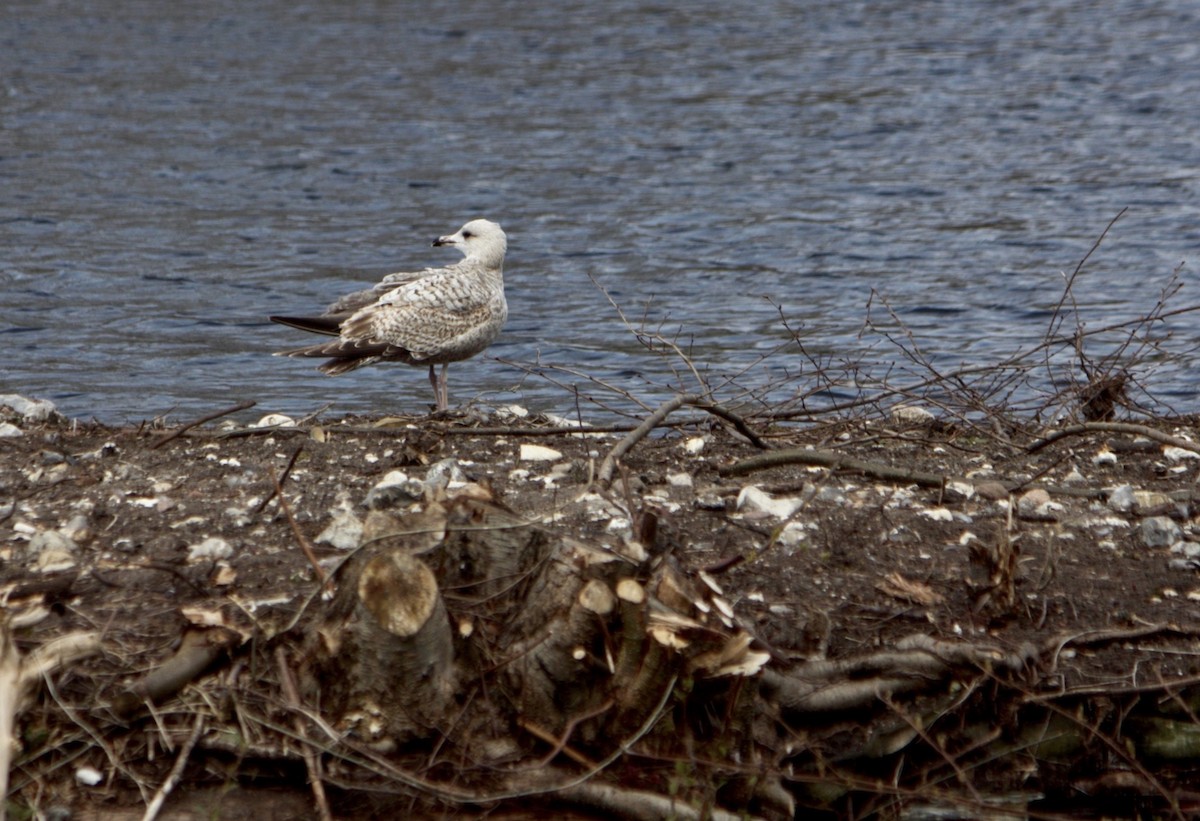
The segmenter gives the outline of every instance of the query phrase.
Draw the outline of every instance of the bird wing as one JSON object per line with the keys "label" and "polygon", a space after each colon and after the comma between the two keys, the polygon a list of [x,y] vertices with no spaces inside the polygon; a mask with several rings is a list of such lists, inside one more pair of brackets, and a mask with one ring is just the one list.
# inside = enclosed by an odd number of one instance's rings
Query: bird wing
{"label": "bird wing", "polygon": [[502,297],[460,268],[437,271],[409,282],[398,284],[373,303],[361,309],[341,324],[342,342],[362,349],[380,345],[407,351],[415,361],[456,353],[456,346],[474,347],[476,336],[502,323],[506,312]]}

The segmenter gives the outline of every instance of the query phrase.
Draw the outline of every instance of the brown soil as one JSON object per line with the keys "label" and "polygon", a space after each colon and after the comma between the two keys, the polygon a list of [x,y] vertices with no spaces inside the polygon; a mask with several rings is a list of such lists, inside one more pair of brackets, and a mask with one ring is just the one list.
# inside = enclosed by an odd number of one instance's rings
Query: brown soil
{"label": "brown soil", "polygon": [[[1146,515],[1171,516],[1190,539],[1198,462],[1134,434],[1090,431],[1032,452],[968,430],[931,424],[846,423],[774,430],[767,440],[773,448],[809,445],[904,469],[982,481],[990,475],[1016,492],[1002,500],[822,468],[788,465],[732,478],[718,470],[761,452],[713,419],[694,427],[660,429],[622,459],[611,497],[658,513],[657,543],[689,568],[710,568],[742,619],[781,665],[821,655],[836,659],[873,652],[917,632],[949,641],[985,642],[1013,652],[1072,635],[1174,624],[1183,631],[1065,651],[1056,660],[1056,687],[1153,685],[1196,675],[1195,633],[1200,583],[1169,548],[1144,546],[1138,528]],[[184,609],[218,612],[270,635],[287,624],[315,593],[314,574],[272,489],[280,475],[297,525],[311,540],[324,530],[341,504],[361,516],[364,496],[387,472],[399,469],[421,479],[430,463],[455,458],[469,479],[489,483],[497,499],[517,512],[580,539],[609,542],[622,538],[620,523],[581,497],[600,462],[624,433],[539,436],[534,419],[503,432],[504,419],[481,420],[336,420],[305,430],[196,429],[156,447],[162,430],[121,430],[60,420],[0,441],[0,590],[13,613],[45,603],[47,617],[17,634],[23,654],[71,631],[100,631],[105,653],[59,675],[20,722],[23,746],[11,775],[11,810],[72,808],[77,818],[130,816],[144,801],[135,780],[152,794],[175,759],[167,749],[114,770],[113,761],[131,734],[155,735],[155,724],[176,721],[170,701],[155,720],[126,723],[114,719],[108,705],[134,680],[170,656],[188,622]],[[313,812],[302,766],[287,774],[284,793],[251,790],[261,769],[248,758],[197,766],[171,798],[162,818],[223,817],[302,818]],[[781,520],[735,507],[740,493],[750,483],[779,498],[815,494],[795,517],[806,537],[794,545],[771,539]],[[57,568],[28,548],[37,532],[67,528],[74,519],[76,551]],[[1016,546],[1013,602],[988,578],[997,571],[970,544]],[[1006,505],[1024,492],[1022,484],[1051,486],[1055,506],[1010,517]],[[1173,497],[1141,497],[1144,506],[1118,514],[1098,490],[1124,484]],[[188,561],[189,549],[213,536],[234,548],[228,559]],[[549,461],[519,461],[522,444],[540,444],[563,454]],[[85,763],[105,775],[98,787],[79,786],[72,775]],[[1154,425],[1172,437],[1197,433],[1193,421]],[[279,789],[280,770],[262,767],[263,786]],[[319,543],[319,558],[334,563],[346,552]],[[387,814],[382,798],[374,811],[359,805],[345,816]],[[1040,774],[1029,774],[1024,786],[1047,791]],[[698,438],[704,446],[693,454],[684,444]],[[1116,459],[1094,460],[1107,447]]]}

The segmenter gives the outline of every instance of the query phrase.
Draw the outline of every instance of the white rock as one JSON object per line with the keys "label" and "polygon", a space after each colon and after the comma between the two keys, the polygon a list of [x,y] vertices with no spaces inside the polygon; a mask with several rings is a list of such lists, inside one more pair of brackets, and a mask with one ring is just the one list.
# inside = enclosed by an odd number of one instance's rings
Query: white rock
{"label": "white rock", "polygon": [[77,551],[77,546],[72,539],[63,533],[56,530],[37,531],[28,542],[27,551],[29,555],[36,555],[48,550],[51,550],[73,554]]}
{"label": "white rock", "polygon": [[327,544],[337,549],[344,550],[350,550],[356,548],[361,540],[363,528],[363,522],[351,512],[343,509],[334,512],[332,521],[316,538],[315,542]]}
{"label": "white rock", "polygon": [[296,421],[292,418],[286,415],[277,413],[273,413],[262,417],[258,421],[251,424],[250,428],[266,428],[270,427],[291,428],[296,427]]}
{"label": "white rock", "polygon": [[939,507],[922,510],[920,514],[934,521],[945,522],[951,522],[955,519],[953,513],[948,509],[944,507]]}
{"label": "white rock", "polygon": [[737,509],[742,510],[761,511],[782,519],[788,518],[800,508],[804,503],[802,499],[794,497],[775,498],[755,486],[750,485],[743,488],[739,494],[736,504]]}
{"label": "white rock", "polygon": [[1128,513],[1133,507],[1136,501],[1136,495],[1132,486],[1127,484],[1107,489],[1108,496],[1107,501],[1108,507],[1117,512],[1122,513]]}
{"label": "white rock", "polygon": [[0,398],[0,407],[8,407],[22,416],[25,421],[34,422],[45,421],[57,413],[57,408],[52,402],[42,399],[32,399],[15,394],[2,394]]}
{"label": "white rock", "polygon": [[1143,545],[1153,548],[1158,547],[1168,547],[1182,541],[1182,532],[1178,525],[1168,517],[1159,516],[1143,519],[1139,526],[1138,535]]}
{"label": "white rock", "polygon": [[63,570],[69,570],[79,563],[74,555],[74,551],[61,549],[63,547],[53,546],[40,551],[37,556],[36,568],[44,573],[59,573]]}
{"label": "white rock", "polygon": [[1170,552],[1174,554],[1182,554],[1185,558],[1192,559],[1200,558],[1200,544],[1193,542],[1180,542],[1170,546]]}
{"label": "white rock", "polygon": [[385,475],[368,493],[364,501],[366,507],[373,510],[380,510],[403,507],[422,500],[425,494],[425,484],[409,477],[404,471],[394,470]]}
{"label": "white rock", "polygon": [[520,419],[528,417],[530,411],[522,406],[511,404],[502,407],[498,409],[498,415],[513,417]]}
{"label": "white rock", "polygon": [[227,559],[233,555],[233,547],[225,540],[219,537],[208,537],[202,541],[189,547],[187,562],[194,562]]}
{"label": "white rock", "polygon": [[77,769],[74,776],[77,783],[83,786],[96,786],[102,783],[104,779],[103,774],[94,767],[84,766]]}
{"label": "white rock", "polygon": [[453,458],[448,458],[436,462],[428,468],[425,478],[425,485],[434,490],[443,489],[452,485],[465,483],[468,479],[458,460]]}
{"label": "white rock", "polygon": [[1091,462],[1098,467],[1115,465],[1118,461],[1115,453],[1107,449],[1103,449],[1093,456]]}
{"label": "white rock", "polygon": [[10,438],[22,436],[24,433],[19,427],[8,422],[0,423],[0,437],[5,438]]}
{"label": "white rock", "polygon": [[85,544],[91,541],[93,535],[87,515],[81,513],[74,516],[64,525],[60,528],[60,532],[70,540],[76,544]]}
{"label": "white rock", "polygon": [[683,447],[686,452],[692,455],[696,455],[703,451],[706,444],[706,438],[698,436],[689,438],[683,443]]}
{"label": "white rock", "polygon": [[552,448],[534,444],[526,443],[521,445],[519,457],[520,461],[555,461],[562,458],[562,453]]}
{"label": "white rock", "polygon": [[802,524],[798,522],[792,521],[787,524],[780,533],[777,540],[780,544],[786,547],[793,547],[801,543],[806,540],[807,534]]}
{"label": "white rock", "polygon": [[930,411],[920,407],[908,405],[898,405],[891,409],[891,418],[893,422],[909,424],[921,424],[933,421],[935,417]]}
{"label": "white rock", "polygon": [[688,488],[693,487],[694,481],[691,474],[684,472],[669,474],[667,477],[667,481],[670,486]]}
{"label": "white rock", "polygon": [[968,500],[972,499],[976,493],[976,489],[974,484],[968,482],[958,481],[949,481],[946,486],[946,490],[960,498]]}
{"label": "white rock", "polygon": [[1163,449],[1164,457],[1173,462],[1200,459],[1200,453],[1192,450],[1172,446],[1168,446]]}

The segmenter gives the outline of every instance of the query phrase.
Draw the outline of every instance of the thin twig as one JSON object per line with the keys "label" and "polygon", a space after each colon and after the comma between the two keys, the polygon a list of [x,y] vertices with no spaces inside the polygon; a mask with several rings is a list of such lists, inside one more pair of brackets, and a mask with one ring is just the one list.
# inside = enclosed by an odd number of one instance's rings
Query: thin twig
{"label": "thin twig", "polygon": [[149,446],[151,450],[156,449],[180,436],[187,431],[202,424],[227,415],[254,407],[257,403],[252,400],[247,400],[236,405],[207,415],[178,427],[171,432],[161,437]]}
{"label": "thin twig", "polygon": [[281,506],[289,523],[291,529],[305,556],[312,566],[319,584],[327,588],[327,593],[331,588],[331,583],[328,574],[320,564],[316,556],[314,547],[301,530],[286,499],[279,480],[275,474],[273,468],[269,468],[272,480]]}
{"label": "thin twig", "polygon": [[323,785],[320,763],[313,745],[307,742],[304,730],[304,720],[300,712],[301,704],[284,648],[280,645],[276,650],[276,659],[279,671],[281,685],[288,704],[295,712],[293,719],[294,726],[302,745],[302,751],[311,787],[320,818],[324,821],[334,821],[328,802]]}
{"label": "thin twig", "polygon": [[299,456],[304,449],[304,445],[300,444],[292,454],[287,464],[276,482],[273,482],[273,486],[270,492],[254,510],[256,516],[260,514],[277,494],[281,493],[281,487],[285,483]]}
{"label": "thin twig", "polygon": [[189,757],[192,751],[203,732],[207,716],[203,713],[198,713],[190,734],[180,749],[175,762],[166,779],[160,787],[147,807],[143,817],[142,821],[153,821],[158,815],[166,799],[180,780]]}

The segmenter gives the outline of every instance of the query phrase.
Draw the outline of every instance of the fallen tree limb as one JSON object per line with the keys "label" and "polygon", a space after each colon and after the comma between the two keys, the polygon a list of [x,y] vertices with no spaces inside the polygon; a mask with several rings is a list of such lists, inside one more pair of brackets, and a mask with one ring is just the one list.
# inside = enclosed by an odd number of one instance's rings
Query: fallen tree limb
{"label": "fallen tree limb", "polygon": [[1034,453],[1064,438],[1095,433],[1121,433],[1142,436],[1161,443],[1193,452],[1200,453],[1200,444],[1185,439],[1160,432],[1148,426],[1131,423],[1105,422],[1088,422],[1061,429],[1051,433],[1028,446],[1027,453]]}
{"label": "fallen tree limb", "polygon": [[175,694],[202,673],[219,658],[238,643],[241,637],[234,631],[224,628],[193,629],[186,630],[177,653],[116,698],[112,706],[115,713],[122,718],[129,718],[139,710],[145,701],[156,703]]}
{"label": "fallen tree limb", "polygon": [[859,459],[832,451],[793,448],[773,451],[754,456],[733,464],[719,468],[718,473],[723,476],[741,475],[784,465],[799,464],[827,467],[833,470],[852,470],[886,480],[907,482],[926,487],[940,488],[953,479],[942,475],[911,470]]}

